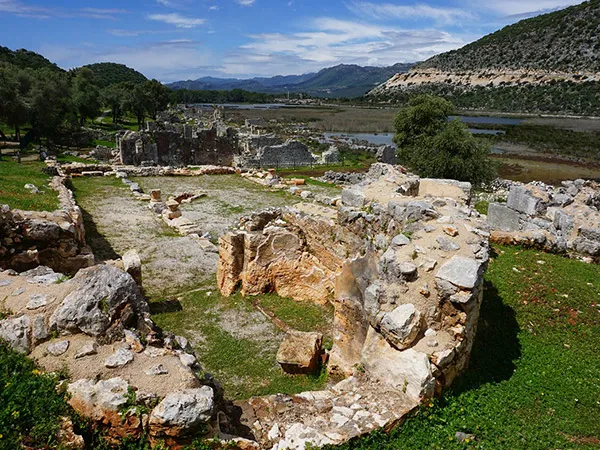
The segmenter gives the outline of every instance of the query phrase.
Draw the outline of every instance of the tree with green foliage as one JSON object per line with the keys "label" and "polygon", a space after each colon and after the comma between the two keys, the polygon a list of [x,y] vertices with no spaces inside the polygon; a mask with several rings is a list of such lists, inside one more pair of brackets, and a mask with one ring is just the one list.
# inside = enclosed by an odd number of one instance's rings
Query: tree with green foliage
{"label": "tree with green foliage", "polygon": [[127,107],[128,93],[128,88],[131,86],[127,83],[121,83],[108,86],[101,91],[101,98],[103,104],[111,109],[112,117],[112,123],[116,124],[124,113]]}
{"label": "tree with green foliage", "polygon": [[143,88],[145,92],[147,113],[155,120],[158,112],[166,109],[169,103],[169,89],[155,79],[148,81],[143,84]]}
{"label": "tree with green foliage", "polygon": [[31,79],[26,72],[10,64],[0,64],[0,119],[15,130],[15,136],[17,140],[20,139],[20,127],[27,122],[29,112],[29,108],[26,100],[31,88]]}
{"label": "tree with green foliage", "polygon": [[70,114],[73,119],[71,97],[71,91],[68,79],[64,74],[51,71],[47,69],[43,69],[35,72],[30,95],[28,100],[30,107],[30,123],[35,132],[38,137],[52,137],[56,135],[60,127],[69,117]]}
{"label": "tree with green foliage", "polygon": [[426,177],[455,179],[470,182],[477,185],[490,181],[495,175],[495,168],[488,156],[489,148],[475,139],[464,124],[457,120],[449,121],[449,117],[453,112],[452,104],[442,98],[429,95],[421,95],[410,99],[408,106],[399,111],[394,122],[395,134],[394,141],[399,146],[398,155],[399,162],[406,165],[420,175]]}
{"label": "tree with green foliage", "polygon": [[89,68],[82,68],[77,70],[72,83],[72,99],[73,105],[79,117],[80,125],[84,125],[87,118],[93,119],[98,115],[100,108],[100,94],[98,89],[94,83],[94,74]]}

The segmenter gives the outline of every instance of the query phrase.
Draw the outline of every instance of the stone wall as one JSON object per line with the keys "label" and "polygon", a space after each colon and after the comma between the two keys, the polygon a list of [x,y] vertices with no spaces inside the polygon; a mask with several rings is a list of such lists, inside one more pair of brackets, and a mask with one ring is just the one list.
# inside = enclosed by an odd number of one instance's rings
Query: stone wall
{"label": "stone wall", "polygon": [[236,158],[236,165],[240,167],[270,167],[279,168],[309,166],[319,162],[318,158],[310,152],[307,146],[300,141],[292,140],[283,141],[278,137],[271,135],[263,135],[261,136],[250,136],[246,138],[244,151]]}
{"label": "stone wall", "polygon": [[216,123],[210,128],[206,129],[187,125],[178,125],[170,124],[170,126],[156,126],[147,131],[138,132],[128,131],[117,137],[117,146],[122,164],[131,165],[183,166],[190,165],[220,165],[231,166],[235,155],[240,152],[237,130]]}
{"label": "stone wall", "polygon": [[492,230],[492,240],[503,243],[511,243],[534,246],[552,252],[565,252],[583,256],[591,259],[600,260],[600,184],[590,181],[577,180],[563,182],[563,186],[555,187],[536,182],[525,185],[516,184],[511,187],[506,203],[490,203],[487,221]]}
{"label": "stone wall", "polygon": [[6,205],[0,206],[0,268],[4,270],[11,269],[22,271],[35,268],[39,265],[45,265],[63,273],[72,275],[80,269],[94,264],[94,256],[85,242],[85,234],[82,213],[79,207],[75,203],[72,192],[64,185],[65,177],[55,176],[50,186],[58,192],[59,200],[59,209],[53,212],[45,212],[12,210]]}
{"label": "stone wall", "polygon": [[[273,291],[284,296],[334,305],[334,344],[326,367],[333,378],[347,379],[329,390],[289,397],[284,409],[279,398],[252,399],[241,404],[243,422],[253,430],[253,436],[266,448],[302,448],[297,442],[340,443],[357,435],[396,424],[407,411],[449,385],[467,365],[476,330],[483,293],[483,275],[487,265],[489,234],[479,214],[467,205],[464,191],[456,192],[449,190],[447,196],[419,196],[419,179],[389,165],[375,164],[364,182],[343,191],[341,208],[335,209],[305,203],[284,211],[267,211],[242,220],[239,229],[221,238],[218,280],[220,291],[227,296],[239,288],[244,296]],[[330,401],[334,410],[318,408]],[[269,413],[282,408],[286,414]],[[441,191],[449,182],[444,180],[440,184]],[[428,180],[428,191],[434,181]],[[273,420],[278,426],[273,432]]]}

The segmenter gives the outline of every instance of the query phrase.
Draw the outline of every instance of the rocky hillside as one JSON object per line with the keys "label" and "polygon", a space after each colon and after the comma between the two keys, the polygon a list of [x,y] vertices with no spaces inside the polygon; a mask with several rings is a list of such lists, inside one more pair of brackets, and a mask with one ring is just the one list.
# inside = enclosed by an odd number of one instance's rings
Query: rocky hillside
{"label": "rocky hillside", "polygon": [[[398,73],[367,95],[380,98],[401,97],[407,93],[430,92],[468,100],[462,106],[489,109],[506,109],[501,106],[516,103],[507,100],[517,95],[526,95],[528,102],[515,110],[525,112],[543,111],[548,112],[590,113],[589,95],[595,95],[600,75],[600,0],[593,0],[551,13],[520,21],[459,49],[438,55],[417,65],[407,73]],[[569,97],[569,104],[559,103],[565,95]],[[530,108],[531,101],[544,107],[535,106]],[[478,91],[478,97],[471,95],[473,91]],[[481,104],[482,94],[486,100]],[[552,99],[548,103],[543,98]]]}
{"label": "rocky hillside", "polygon": [[312,95],[326,97],[355,97],[363,95],[377,85],[390,78],[393,74],[406,72],[414,64],[404,64],[400,63],[389,67],[366,67],[355,65],[340,65],[324,69],[316,73],[288,76],[278,76],[270,78],[255,78],[243,80],[237,79],[223,79],[208,77],[200,78],[196,80],[181,81],[173,83],[167,86],[173,89],[208,90],[220,90],[243,89],[249,91],[275,94],[288,92],[297,93],[306,93]]}

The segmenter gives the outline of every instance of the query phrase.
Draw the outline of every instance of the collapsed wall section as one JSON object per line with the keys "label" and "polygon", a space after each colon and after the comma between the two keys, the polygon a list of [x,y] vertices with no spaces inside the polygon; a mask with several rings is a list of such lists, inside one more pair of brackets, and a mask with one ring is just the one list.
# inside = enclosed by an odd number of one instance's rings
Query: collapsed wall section
{"label": "collapsed wall section", "polygon": [[[433,395],[449,385],[467,365],[476,330],[483,293],[483,276],[489,256],[488,233],[480,215],[467,204],[471,186],[456,182],[428,180],[421,197],[420,180],[389,165],[375,164],[364,182],[346,189],[342,197],[343,204],[337,209],[302,204],[287,210],[257,214],[243,222],[240,229],[222,237],[218,275],[221,292],[228,296],[240,287],[243,296],[273,291],[284,296],[334,305],[334,345],[329,353],[328,372],[335,378],[351,380],[353,394],[368,396],[378,389],[397,403],[399,411]],[[340,422],[355,424],[354,433],[325,414],[320,415],[322,426],[306,430],[313,442],[339,443],[365,431],[391,425],[400,418],[393,415],[378,422],[373,414],[365,414],[359,427],[353,415]],[[268,421],[260,419],[266,404],[274,401],[251,399],[244,407],[248,414],[247,425],[255,428],[255,435],[277,448],[301,434],[296,423],[279,416],[267,415],[278,423],[280,438],[268,440],[265,431]],[[315,398],[336,398],[344,395],[331,391],[315,393]],[[288,414],[309,414],[310,407],[305,403]],[[446,196],[427,196],[430,190],[446,192]]]}

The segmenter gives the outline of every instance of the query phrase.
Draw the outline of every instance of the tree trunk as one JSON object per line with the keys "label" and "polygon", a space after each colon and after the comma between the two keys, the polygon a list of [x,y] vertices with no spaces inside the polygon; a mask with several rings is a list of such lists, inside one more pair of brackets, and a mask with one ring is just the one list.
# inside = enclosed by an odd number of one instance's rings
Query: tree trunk
{"label": "tree trunk", "polygon": [[18,141],[20,141],[20,129],[19,125],[15,125],[15,139]]}

